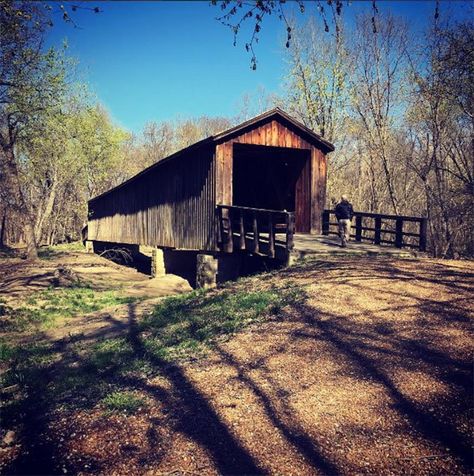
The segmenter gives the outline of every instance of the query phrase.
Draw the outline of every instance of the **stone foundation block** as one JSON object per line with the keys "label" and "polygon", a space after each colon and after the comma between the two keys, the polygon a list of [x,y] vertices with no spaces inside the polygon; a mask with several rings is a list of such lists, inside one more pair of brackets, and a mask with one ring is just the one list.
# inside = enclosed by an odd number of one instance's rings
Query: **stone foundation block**
{"label": "stone foundation block", "polygon": [[196,287],[201,288],[207,289],[212,288],[216,286],[217,279],[218,265],[218,259],[211,255],[202,254],[198,254],[196,264],[197,267],[196,272]]}
{"label": "stone foundation block", "polygon": [[158,248],[153,248],[151,256],[151,275],[153,278],[156,277],[164,276],[166,273],[164,257],[164,253],[162,249]]}

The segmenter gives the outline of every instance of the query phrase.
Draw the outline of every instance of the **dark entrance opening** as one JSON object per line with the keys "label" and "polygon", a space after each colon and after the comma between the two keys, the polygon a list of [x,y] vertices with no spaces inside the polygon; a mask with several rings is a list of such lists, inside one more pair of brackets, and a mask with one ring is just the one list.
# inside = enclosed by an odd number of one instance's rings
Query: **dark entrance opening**
{"label": "dark entrance opening", "polygon": [[296,231],[306,233],[310,231],[310,210],[311,204],[310,181],[310,150],[242,144],[233,145],[233,191],[232,204],[238,206],[295,212]]}

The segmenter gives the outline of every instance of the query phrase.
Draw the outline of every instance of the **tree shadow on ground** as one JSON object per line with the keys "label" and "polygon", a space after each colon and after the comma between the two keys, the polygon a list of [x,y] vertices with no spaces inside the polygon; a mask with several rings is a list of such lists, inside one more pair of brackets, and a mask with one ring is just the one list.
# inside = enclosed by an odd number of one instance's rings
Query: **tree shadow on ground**
{"label": "tree shadow on ground", "polygon": [[[472,367],[469,355],[449,354],[439,340],[446,328],[458,328],[468,332],[469,317],[462,298],[453,299],[451,311],[433,299],[424,299],[412,294],[413,303],[400,305],[398,291],[388,289],[386,293],[392,293],[393,304],[381,310],[399,313],[413,305],[429,321],[426,325],[415,320],[411,326],[418,334],[403,332],[368,309],[354,308],[350,316],[323,310],[302,301],[281,313],[280,320],[299,324],[286,330],[279,345],[259,354],[249,363],[233,354],[225,345],[214,346],[221,363],[235,370],[239,382],[256,397],[259,406],[276,432],[317,471],[326,474],[348,473],[344,456],[331,454],[284,399],[291,390],[276,382],[266,364],[272,357],[283,354],[300,343],[322,342],[328,349],[327,354],[339,358],[343,364],[334,374],[369,380],[384,390],[401,420],[406,420],[419,438],[449,450],[464,471],[471,472],[473,461],[468,439],[453,423],[457,417],[465,415],[471,410],[472,392]],[[210,398],[191,381],[180,364],[174,363],[146,347],[136,314],[133,302],[129,306],[127,340],[131,349],[124,354],[123,360],[103,369],[92,368],[90,362],[63,342],[50,349],[50,353],[62,352],[62,357],[46,369],[41,369],[24,385],[27,396],[14,411],[21,413],[22,443],[27,452],[23,452],[3,470],[9,474],[58,474],[64,468],[69,472],[83,471],[83,463],[66,462],[67,453],[49,427],[50,421],[58,407],[64,403],[64,397],[50,393],[50,381],[75,373],[91,385],[86,394],[88,408],[99,403],[103,396],[102,385],[109,384],[141,392],[166,409],[170,416],[164,423],[206,451],[219,474],[265,474],[264,467],[221,418],[213,406]],[[401,388],[395,376],[415,369],[444,383],[450,389],[441,401],[419,402]],[[160,452],[157,448],[161,435],[157,429],[164,421],[152,416],[146,435],[148,447],[141,455],[141,462],[159,464],[167,445]],[[168,386],[154,385],[146,378],[119,372],[126,359],[146,362],[167,382]],[[462,279],[456,272],[416,275],[416,279],[454,289],[453,280]],[[374,264],[371,269],[371,278],[376,275],[408,279],[412,272],[383,264]],[[364,273],[356,273],[350,267],[336,277],[327,279],[351,280],[352,285],[364,289]],[[337,270],[339,265],[334,263],[326,267],[322,265],[307,266],[308,277],[322,278],[320,272]],[[88,459],[89,471],[99,472],[104,469],[102,460]],[[251,370],[259,369],[266,383],[265,387],[254,378]],[[265,331],[256,329],[255,338],[265,339]],[[14,420],[13,415],[7,415],[7,425]],[[307,355],[308,359],[321,357],[315,353]],[[357,319],[362,316],[369,317],[363,323]],[[291,277],[293,271],[287,271],[285,277]]]}

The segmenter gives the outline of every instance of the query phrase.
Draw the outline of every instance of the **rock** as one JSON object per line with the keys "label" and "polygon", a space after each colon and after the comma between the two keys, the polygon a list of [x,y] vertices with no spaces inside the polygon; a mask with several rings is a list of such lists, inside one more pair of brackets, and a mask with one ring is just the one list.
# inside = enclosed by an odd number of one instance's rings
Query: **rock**
{"label": "rock", "polygon": [[53,276],[52,281],[53,286],[58,287],[72,287],[80,283],[80,279],[72,269],[66,266],[59,266],[54,272]]}
{"label": "rock", "polygon": [[15,432],[11,430],[10,430],[8,431],[7,431],[2,441],[3,445],[6,446],[10,446],[14,444],[16,442],[17,436]]}

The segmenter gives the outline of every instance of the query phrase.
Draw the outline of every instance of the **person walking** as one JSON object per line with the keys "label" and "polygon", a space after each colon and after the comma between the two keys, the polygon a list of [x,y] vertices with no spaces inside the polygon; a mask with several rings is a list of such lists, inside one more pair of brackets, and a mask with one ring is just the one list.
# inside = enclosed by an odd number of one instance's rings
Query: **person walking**
{"label": "person walking", "polygon": [[354,213],[352,205],[348,200],[347,195],[342,195],[340,201],[335,208],[335,213],[338,223],[339,235],[341,239],[341,247],[346,247],[349,240],[350,240],[351,222]]}

